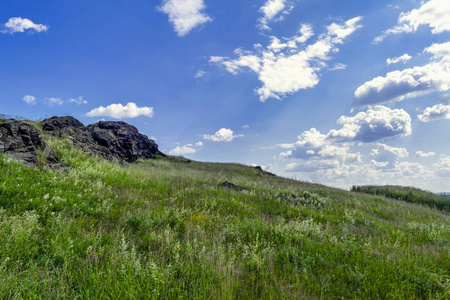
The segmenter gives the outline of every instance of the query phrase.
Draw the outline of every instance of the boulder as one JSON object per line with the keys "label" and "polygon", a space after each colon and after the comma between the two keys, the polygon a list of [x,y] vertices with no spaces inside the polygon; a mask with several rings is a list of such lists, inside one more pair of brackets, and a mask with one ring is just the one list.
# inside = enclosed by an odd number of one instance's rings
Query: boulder
{"label": "boulder", "polygon": [[0,152],[13,159],[22,161],[28,165],[35,165],[39,163],[45,162],[52,164],[60,163],[53,150],[44,142],[40,133],[34,126],[14,119],[0,120]]}
{"label": "boulder", "polygon": [[158,150],[158,145],[152,140],[148,139],[148,137],[138,132],[137,128],[131,125],[121,121],[101,121],[93,125],[85,126],[79,121],[72,117],[52,117],[43,121],[43,129],[54,136],[70,138],[74,144],[76,146],[91,154],[94,154],[110,160],[117,160],[121,162],[135,162],[138,158],[148,159],[156,155],[166,156]]}

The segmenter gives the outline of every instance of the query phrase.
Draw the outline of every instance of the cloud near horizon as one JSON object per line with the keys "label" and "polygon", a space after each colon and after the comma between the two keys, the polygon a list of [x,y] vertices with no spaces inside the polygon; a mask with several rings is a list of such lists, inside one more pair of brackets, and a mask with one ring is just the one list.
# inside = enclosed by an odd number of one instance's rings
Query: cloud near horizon
{"label": "cloud near horizon", "polygon": [[164,0],[158,10],[168,15],[169,17],[169,21],[173,26],[174,29],[180,37],[187,35],[191,30],[198,26],[207,22],[212,21],[212,18],[202,12],[206,7],[206,6],[203,0]]}
{"label": "cloud near horizon", "polygon": [[227,71],[235,75],[245,70],[249,70],[256,73],[263,85],[254,91],[259,95],[260,101],[264,102],[271,97],[280,100],[287,95],[292,94],[302,89],[307,89],[316,86],[319,82],[319,72],[328,66],[326,62],[331,59],[330,54],[340,51],[337,45],[343,44],[344,40],[360,27],[359,23],[363,17],[356,17],[340,24],[334,23],[326,27],[326,32],[320,35],[315,43],[306,46],[304,45],[314,34],[312,27],[308,24],[302,24],[298,34],[290,38],[284,38],[280,39],[274,36],[271,37],[271,43],[264,49],[261,44],[254,45],[255,51],[244,51],[241,49],[236,49],[234,53],[238,56],[235,60],[228,57],[210,56],[210,63],[215,63],[224,66]]}
{"label": "cloud near horizon", "polygon": [[7,34],[22,33],[26,31],[24,30],[28,30],[38,32],[42,32],[47,31],[49,27],[46,25],[33,23],[32,21],[26,18],[16,17],[12,18],[10,18],[7,23],[3,24],[4,29],[1,31],[3,34]]}
{"label": "cloud near horizon", "polygon": [[101,106],[92,110],[86,114],[89,117],[109,117],[118,119],[127,118],[133,118],[141,116],[153,117],[154,113],[153,107],[138,107],[134,102],[129,102],[125,107],[121,104],[112,104],[106,107]]}
{"label": "cloud near horizon", "polygon": [[205,134],[203,135],[203,139],[208,140],[215,142],[230,142],[234,139],[239,137],[243,137],[245,135],[239,134],[241,135],[235,135],[233,131],[231,129],[221,128],[221,129],[217,131],[214,135]]}

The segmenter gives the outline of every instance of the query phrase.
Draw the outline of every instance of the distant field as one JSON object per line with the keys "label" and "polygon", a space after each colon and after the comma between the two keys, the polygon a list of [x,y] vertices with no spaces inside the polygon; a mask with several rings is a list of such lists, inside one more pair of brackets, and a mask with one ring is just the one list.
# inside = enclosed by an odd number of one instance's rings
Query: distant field
{"label": "distant field", "polygon": [[399,200],[417,204],[429,206],[435,208],[442,210],[450,211],[450,196],[444,193],[440,194],[436,194],[416,188],[412,187],[392,186],[372,186],[369,185],[365,186],[353,186],[350,191],[365,193],[373,195],[379,195]]}
{"label": "distant field", "polygon": [[267,175],[251,167],[235,164],[201,163],[180,158],[156,159],[129,165],[118,165],[87,155],[72,147],[67,139],[46,138],[62,162],[71,168],[64,171],[53,171],[44,166],[40,168],[27,168],[0,155],[0,299],[359,299],[450,299],[450,216],[444,200],[429,193],[409,188],[389,187],[358,187],[352,192]]}

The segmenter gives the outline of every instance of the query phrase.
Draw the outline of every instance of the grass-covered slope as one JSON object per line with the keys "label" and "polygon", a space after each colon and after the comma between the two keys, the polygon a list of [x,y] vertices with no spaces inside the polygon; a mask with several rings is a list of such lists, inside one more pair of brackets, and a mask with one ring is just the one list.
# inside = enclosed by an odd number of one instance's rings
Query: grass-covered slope
{"label": "grass-covered slope", "polygon": [[[0,299],[49,299],[53,298],[82,299],[450,299],[450,218],[448,212],[365,194],[348,192],[266,175],[253,168],[240,165],[191,162],[177,159],[153,160],[122,166],[84,155],[64,140],[48,140],[58,157],[73,169],[58,173],[43,169],[30,169],[0,157]],[[247,188],[241,191],[219,187],[225,181]]]}
{"label": "grass-covered slope", "polygon": [[353,186],[351,190],[355,192],[359,192],[364,193],[375,195],[379,195],[399,200],[417,204],[429,206],[433,208],[436,208],[441,210],[450,211],[450,195],[443,194],[439,195],[413,187],[408,187],[388,185],[384,186],[367,185],[363,186]]}

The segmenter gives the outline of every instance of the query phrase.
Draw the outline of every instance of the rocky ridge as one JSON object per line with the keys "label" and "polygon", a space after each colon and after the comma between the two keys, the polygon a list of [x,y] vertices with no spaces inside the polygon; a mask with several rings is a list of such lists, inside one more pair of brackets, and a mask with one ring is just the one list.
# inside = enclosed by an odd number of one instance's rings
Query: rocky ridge
{"label": "rocky ridge", "polygon": [[[95,124],[85,126],[78,120],[69,116],[64,117],[53,117],[46,119],[41,122],[43,133],[62,138],[67,138],[77,147],[90,154],[99,156],[109,160],[123,162],[135,162],[138,158],[149,159],[155,155],[166,156],[158,150],[158,145],[146,136],[138,132],[137,128],[131,125],[121,121],[101,121]],[[33,126],[24,122],[12,119],[0,120],[0,152],[11,158],[22,161],[26,164],[31,165],[36,165],[40,163],[58,164],[59,160],[54,151],[44,142],[41,132]]]}

